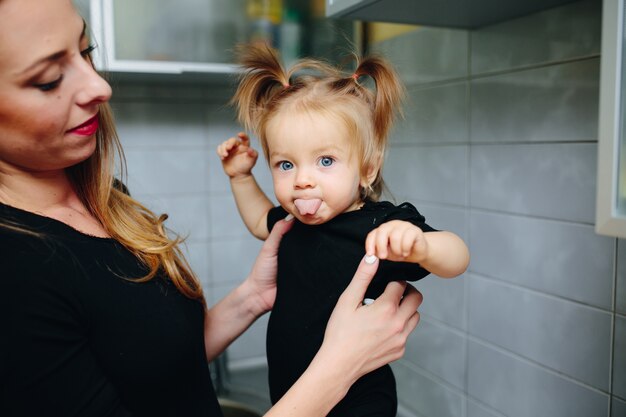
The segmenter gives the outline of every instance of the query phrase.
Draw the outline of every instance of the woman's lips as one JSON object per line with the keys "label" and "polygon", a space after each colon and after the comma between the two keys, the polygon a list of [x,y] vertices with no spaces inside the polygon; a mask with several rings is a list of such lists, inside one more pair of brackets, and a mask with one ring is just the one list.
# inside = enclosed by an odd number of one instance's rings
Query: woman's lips
{"label": "woman's lips", "polygon": [[84,123],[74,128],[69,130],[68,133],[76,134],[83,136],[90,136],[96,133],[99,126],[99,120],[97,114],[91,118]]}

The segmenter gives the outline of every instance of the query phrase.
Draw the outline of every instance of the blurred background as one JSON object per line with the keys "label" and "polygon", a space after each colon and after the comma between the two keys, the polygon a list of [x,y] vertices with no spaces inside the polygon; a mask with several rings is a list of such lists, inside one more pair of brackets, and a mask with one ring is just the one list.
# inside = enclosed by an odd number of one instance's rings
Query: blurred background
{"label": "blurred background", "polygon": [[[412,201],[434,227],[454,231],[468,243],[472,257],[468,272],[450,281],[428,276],[416,285],[424,295],[421,323],[411,337],[405,357],[392,365],[398,381],[401,417],[626,417],[626,240],[595,233],[596,216],[602,5],[600,0],[492,2],[486,20],[453,20],[458,11],[448,1],[430,2],[430,21],[410,8],[425,1],[329,0],[330,18],[324,1],[164,0],[74,0],[90,24],[98,47],[97,66],[110,78],[114,93],[112,102],[128,164],[127,184],[132,194],[155,211],[170,214],[169,227],[187,237],[186,247],[190,261],[203,283],[210,304],[228,292],[246,276],[262,243],[249,235],[239,217],[215,148],[219,143],[241,130],[228,103],[236,81],[236,68],[232,63],[232,47],[238,42],[261,39],[277,46],[288,63],[305,55],[341,62],[350,50],[383,52],[397,67],[410,92],[402,119],[394,129],[384,175],[396,202]],[[267,407],[264,316],[213,367],[222,393],[261,413]],[[254,172],[263,188],[273,197],[270,176],[261,157]],[[355,3],[382,3],[382,8],[361,16],[348,13]],[[390,10],[399,13],[393,24],[373,22]],[[449,8],[443,18],[435,3]],[[519,3],[523,10],[502,10]]]}

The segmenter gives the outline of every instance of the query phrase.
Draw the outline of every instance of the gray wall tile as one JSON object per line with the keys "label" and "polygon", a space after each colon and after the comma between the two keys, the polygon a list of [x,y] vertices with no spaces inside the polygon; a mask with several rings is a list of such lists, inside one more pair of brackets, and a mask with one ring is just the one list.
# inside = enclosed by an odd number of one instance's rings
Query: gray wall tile
{"label": "gray wall tile", "polygon": [[465,371],[466,347],[464,334],[435,322],[430,321],[426,318],[422,318],[418,327],[411,335],[406,350],[404,360],[414,364],[462,390],[465,388]]}
{"label": "gray wall tile", "polygon": [[493,145],[473,146],[471,150],[471,206],[521,214],[580,222],[595,223],[595,202],[597,159],[597,144],[534,144],[532,145]]}
{"label": "gray wall tile", "polygon": [[397,387],[399,402],[408,409],[424,416],[451,417],[458,417],[462,415],[463,405],[463,398],[460,392],[429,377],[417,371],[404,361],[392,363],[392,367],[397,380]]}
{"label": "gray wall tile", "polygon": [[414,84],[461,78],[466,77],[468,73],[468,31],[442,28],[420,27],[413,31],[391,39],[380,42],[371,46],[372,50],[383,53],[396,67],[399,74],[406,84]]}
{"label": "gray wall tile", "polygon": [[514,142],[559,141],[588,141],[597,139],[597,120],[599,81],[599,59],[595,58],[586,60],[472,80],[471,111],[471,142]]}
{"label": "gray wall tile", "polygon": [[618,239],[617,244],[617,266],[616,291],[616,311],[622,314],[626,314],[626,239]]}
{"label": "gray wall tile", "polygon": [[612,250],[613,242],[611,238],[596,235],[592,226],[491,213],[476,212],[471,213],[470,229],[471,271],[484,275],[603,308],[609,310],[612,304],[613,258]]}
{"label": "gray wall tile", "polygon": [[116,102],[112,104],[115,113],[118,129],[118,134],[126,149],[136,146],[147,146],[155,148],[163,146],[170,147],[174,144],[178,147],[193,146],[205,146],[207,137],[207,121],[205,115],[205,106],[200,106],[196,103],[144,102]]}
{"label": "gray wall tile", "polygon": [[449,143],[465,143],[469,142],[468,119],[468,82],[456,82],[451,84],[439,85],[425,88],[421,87],[413,87],[408,90],[408,97],[404,109],[404,118],[399,120],[392,139],[392,143],[430,143],[434,144]]}
{"label": "gray wall tile", "polygon": [[533,417],[537,416],[556,417],[575,417],[606,416],[608,412],[608,396],[555,374],[535,365],[471,340],[469,343],[468,394],[509,417]]}
{"label": "gray wall tile", "polygon": [[211,241],[209,245],[212,261],[210,266],[211,274],[215,283],[238,283],[243,281],[250,273],[255,260],[262,246],[262,242],[253,237],[249,236],[240,238],[225,238]]}
{"label": "gray wall tile", "polygon": [[527,66],[572,59],[600,53],[601,2],[596,0],[586,0],[563,7],[555,8],[531,15],[478,29],[471,32],[471,70],[473,75],[487,72],[500,71]]}
{"label": "gray wall tile", "polygon": [[622,316],[615,316],[614,348],[613,369],[613,393],[626,401],[626,317]]}
{"label": "gray wall tile", "polygon": [[226,194],[220,195],[216,194],[211,196],[210,201],[210,212],[211,234],[213,239],[238,237],[242,238],[251,236],[251,235],[240,216],[235,203],[234,198],[231,194]]}
{"label": "gray wall tile", "polygon": [[626,416],[626,402],[614,397],[613,399],[612,397],[611,408],[611,413],[610,417],[621,417]]}
{"label": "gray wall tile", "polygon": [[458,329],[466,329],[465,306],[465,275],[451,279],[443,279],[432,275],[413,284],[423,295],[424,299],[420,307],[420,313],[425,316],[433,318],[454,327]]}
{"label": "gray wall tile", "polygon": [[193,193],[202,193],[207,191],[208,185],[207,171],[208,173],[207,160],[204,148],[179,148],[173,146],[169,148],[142,148],[134,147],[126,150],[126,158],[128,162],[128,186],[132,194]]}
{"label": "gray wall tile", "polygon": [[470,324],[468,331],[475,336],[602,390],[608,390],[611,342],[611,317],[609,313],[575,303],[487,280],[472,275],[468,282],[470,291],[468,296]]}
{"label": "gray wall tile", "polygon": [[467,412],[466,417],[502,417],[505,415],[493,410],[488,408],[482,404],[477,403],[474,399],[468,398],[467,403]]}
{"label": "gray wall tile", "polygon": [[466,200],[467,175],[466,174],[468,146],[460,145],[456,146],[424,147],[391,147],[384,168],[384,178],[392,194],[397,198],[416,202],[416,200],[457,205],[464,205]]}

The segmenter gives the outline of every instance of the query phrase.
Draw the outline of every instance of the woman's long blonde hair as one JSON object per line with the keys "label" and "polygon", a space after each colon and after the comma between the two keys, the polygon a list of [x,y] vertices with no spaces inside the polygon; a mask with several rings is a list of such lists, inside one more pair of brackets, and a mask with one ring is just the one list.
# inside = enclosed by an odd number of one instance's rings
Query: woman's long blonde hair
{"label": "woman's long blonde hair", "polygon": [[137,257],[148,269],[148,273],[142,277],[128,277],[140,282],[150,281],[160,271],[164,272],[180,292],[189,298],[205,302],[201,284],[193,273],[180,248],[183,239],[179,236],[169,237],[163,225],[168,216],[164,214],[158,216],[122,190],[116,185],[117,181],[114,174],[117,161],[123,177],[126,170],[123,150],[117,135],[110,106],[106,103],[100,106],[99,116],[100,126],[96,134],[97,143],[95,152],[86,160],[68,169],[68,174],[79,196],[86,207],[100,222],[113,239],[117,240]]}
{"label": "woman's long blonde hair", "polygon": [[[361,58],[354,53],[355,69],[347,73],[320,60],[308,59],[299,60],[288,70],[283,69],[277,51],[262,42],[249,45],[240,45],[236,51],[243,70],[238,88],[231,102],[237,107],[239,120],[246,129],[256,133],[268,161],[268,144],[266,132],[269,121],[280,112],[313,112],[324,117],[333,118],[344,124],[359,156],[361,177],[365,179],[372,178],[367,187],[360,187],[360,199],[377,201],[385,187],[381,173],[390,130],[396,115],[400,113],[400,105],[405,95],[404,87],[392,65],[382,57],[373,55]],[[374,89],[367,85],[367,79],[374,81]],[[373,170],[374,176],[369,176]]]}

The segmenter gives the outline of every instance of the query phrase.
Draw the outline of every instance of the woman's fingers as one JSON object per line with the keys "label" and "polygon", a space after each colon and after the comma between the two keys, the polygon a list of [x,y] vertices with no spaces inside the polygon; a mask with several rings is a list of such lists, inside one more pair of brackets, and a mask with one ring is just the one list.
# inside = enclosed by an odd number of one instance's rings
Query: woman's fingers
{"label": "woman's fingers", "polygon": [[280,242],[284,234],[288,232],[294,223],[292,220],[294,216],[287,216],[287,218],[276,223],[264,243],[261,250],[263,252],[269,252],[277,255]]}
{"label": "woman's fingers", "polygon": [[342,305],[352,306],[355,308],[361,305],[366,291],[378,268],[379,260],[374,256],[365,256],[361,261],[354,275],[352,280],[340,297],[337,304]]}

